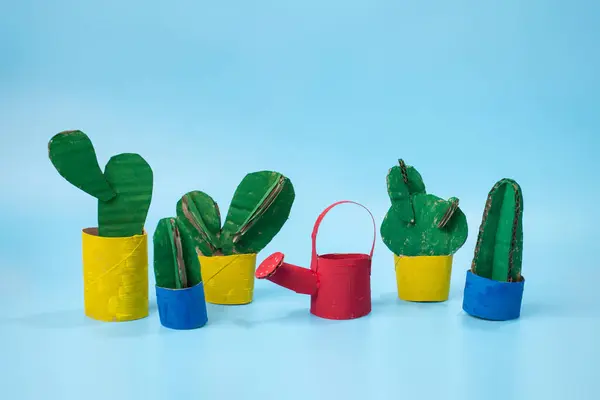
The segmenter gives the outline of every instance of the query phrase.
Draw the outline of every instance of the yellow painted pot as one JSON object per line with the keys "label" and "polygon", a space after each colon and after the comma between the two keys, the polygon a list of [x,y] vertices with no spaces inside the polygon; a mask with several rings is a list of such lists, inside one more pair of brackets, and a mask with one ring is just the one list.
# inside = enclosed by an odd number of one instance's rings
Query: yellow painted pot
{"label": "yellow painted pot", "polygon": [[238,254],[240,255],[218,256],[199,256],[202,278],[204,284],[205,296],[206,301],[213,304],[234,305],[248,304],[253,301],[254,279],[254,274],[256,266],[256,254]]}
{"label": "yellow painted pot", "polygon": [[394,255],[396,276],[399,298],[406,301],[423,302],[438,302],[447,301],[449,294],[450,282],[453,256],[419,256],[411,257]]}
{"label": "yellow painted pot", "polygon": [[136,320],[148,316],[149,311],[148,296],[148,252],[147,233],[130,237],[117,238],[113,237],[99,237],[97,228],[87,228],[82,231],[84,294],[84,300],[85,314],[89,317],[101,321],[112,322]]}

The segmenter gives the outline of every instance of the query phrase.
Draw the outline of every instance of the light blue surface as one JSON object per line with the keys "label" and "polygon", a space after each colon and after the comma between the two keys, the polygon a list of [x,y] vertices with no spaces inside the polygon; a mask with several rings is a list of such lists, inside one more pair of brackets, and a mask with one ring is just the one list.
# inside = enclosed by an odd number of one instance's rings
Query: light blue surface
{"label": "light blue surface", "polygon": [[[232,399],[444,399],[471,400],[600,399],[600,307],[597,229],[598,209],[600,54],[600,3],[591,1],[336,1],[128,1],[0,0],[0,292],[0,398],[4,400],[73,399]],[[389,205],[384,175],[400,156],[420,170],[429,191],[444,197],[457,196],[470,224],[470,238],[455,258],[450,301],[442,304],[408,304],[396,299],[392,255],[378,239],[373,266],[373,314],[355,321],[324,321],[309,315],[309,299],[266,282],[256,282],[256,303],[243,307],[208,306],[209,323],[201,329],[181,333],[161,327],[155,307],[147,320],[110,325],[86,320],[82,310],[80,229],[95,224],[96,201],[65,182],[47,160],[46,142],[55,132],[80,128],[93,137],[102,166],[115,152],[140,152],[155,169],[155,191],[147,226],[151,234],[159,218],[174,214],[176,200],[189,189],[206,189],[226,210],[235,187],[247,171],[276,168],[291,178],[298,194],[289,222],[258,259],[283,250],[289,262],[309,266],[311,225],[320,211],[335,200],[352,199],[368,205],[380,223]],[[461,312],[461,294],[486,196],[495,181],[503,177],[518,179],[524,191],[524,274],[527,278],[521,320],[504,323],[478,321]],[[320,231],[319,252],[368,251],[371,231],[369,215],[356,206],[344,206],[331,212]]]}

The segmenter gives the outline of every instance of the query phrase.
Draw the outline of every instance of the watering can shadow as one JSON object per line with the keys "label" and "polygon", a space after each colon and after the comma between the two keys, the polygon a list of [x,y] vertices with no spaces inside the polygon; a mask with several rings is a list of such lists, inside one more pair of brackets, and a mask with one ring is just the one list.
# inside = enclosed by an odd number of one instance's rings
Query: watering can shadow
{"label": "watering can shadow", "polygon": [[[284,262],[284,254],[280,252],[273,253],[262,262],[255,272],[256,279],[266,279],[281,286],[301,294],[310,295],[311,299],[310,313],[321,318],[336,320],[345,320],[358,318],[368,315],[371,311],[371,284],[370,280],[372,259],[376,238],[376,226],[374,218],[370,211],[364,206],[356,202],[344,200],[335,203],[326,208],[319,216],[315,223],[312,234],[312,253],[310,269],[305,268]],[[355,204],[363,208],[368,212],[372,219],[374,236],[370,254],[352,253],[338,253],[318,255],[316,249],[316,240],[320,224],[328,212],[336,206],[345,203]]]}

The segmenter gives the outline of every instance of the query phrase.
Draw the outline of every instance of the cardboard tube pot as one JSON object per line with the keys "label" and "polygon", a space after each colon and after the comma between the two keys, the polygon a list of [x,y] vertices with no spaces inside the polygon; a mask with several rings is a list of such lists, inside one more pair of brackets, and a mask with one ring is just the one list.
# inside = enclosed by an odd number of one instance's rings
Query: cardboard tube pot
{"label": "cardboard tube pot", "polygon": [[488,320],[501,321],[516,319],[520,317],[521,307],[525,280],[523,276],[519,282],[505,282],[497,281],[476,275],[469,270],[467,270],[466,281],[463,298],[463,310],[470,315],[479,318]]}
{"label": "cardboard tube pot", "polygon": [[442,302],[447,300],[449,296],[449,291],[453,257],[452,255],[444,256],[417,256],[411,257],[394,255],[396,278],[399,298],[406,301],[419,302]]}
{"label": "cardboard tube pot", "polygon": [[310,312],[314,315],[326,319],[341,320],[354,319],[368,315],[371,311],[371,289],[370,284],[371,264],[375,241],[375,237],[369,254],[352,253],[346,254],[330,254],[318,255],[316,249],[316,239],[319,227],[326,214],[334,207],[340,204],[347,203],[357,204],[369,212],[373,221],[375,236],[376,232],[375,220],[367,208],[357,203],[349,201],[340,201],[330,206],[320,214],[314,226],[312,234],[312,249],[311,268],[307,269],[284,262],[284,255],[278,252],[273,254],[263,261],[256,271],[256,278],[261,279],[267,279],[272,282],[301,294],[311,295],[311,301]]}
{"label": "cardboard tube pot", "polygon": [[220,256],[199,256],[206,301],[213,304],[230,305],[238,305],[247,304],[253,301],[254,281],[254,274],[256,267],[256,254],[236,254],[238,255]]}
{"label": "cardboard tube pot", "polygon": [[207,323],[207,312],[205,300],[203,283],[201,282],[192,287],[181,289],[173,289],[156,286],[157,303],[160,321],[163,326],[167,328],[181,330],[197,329],[203,326]]}
{"label": "cardboard tube pot", "polygon": [[85,314],[89,317],[97,320],[109,322],[126,321],[140,319],[148,316],[149,309],[148,298],[148,262],[147,233],[130,237],[99,237],[97,228],[87,228],[82,231],[83,263],[84,291],[84,300]]}

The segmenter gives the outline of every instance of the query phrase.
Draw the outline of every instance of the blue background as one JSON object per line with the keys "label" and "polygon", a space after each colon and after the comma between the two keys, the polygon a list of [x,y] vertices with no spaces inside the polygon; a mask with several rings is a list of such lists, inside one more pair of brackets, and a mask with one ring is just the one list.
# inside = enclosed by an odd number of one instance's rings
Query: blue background
{"label": "blue background", "polygon": [[[599,40],[600,3],[591,1],[398,1],[129,1],[1,0],[0,5],[0,279],[0,396],[4,399],[173,399],[179,396],[196,399],[323,399],[327,398],[414,399],[599,399],[600,322],[597,254],[599,118],[600,65]],[[400,156],[420,170],[429,191],[443,197],[457,196],[470,224],[470,238],[455,257],[450,301],[440,304],[409,304],[397,300],[392,255],[378,237],[373,266],[373,314],[357,321],[331,322],[308,315],[309,299],[266,282],[257,282],[255,302],[247,307],[209,306],[209,324],[192,332],[169,331],[160,326],[153,299],[150,318],[132,323],[104,324],[83,318],[80,228],[96,225],[96,202],[61,179],[47,159],[47,141],[53,134],[66,129],[82,129],[94,140],[101,165],[118,152],[139,152],[155,170],[155,192],[147,223],[151,234],[159,218],[174,214],[175,203],[184,192],[198,188],[211,193],[225,211],[235,188],[245,173],[266,168],[281,171],[292,179],[298,194],[289,222],[258,259],[282,250],[290,262],[308,266],[312,223],[320,211],[335,200],[352,199],[368,205],[380,223],[389,206],[384,177]],[[521,320],[497,324],[476,320],[461,313],[462,290],[486,196],[493,184],[503,176],[518,179],[525,193],[525,244],[523,272],[527,279]],[[325,221],[318,244],[319,252],[368,251],[371,238],[370,218],[357,206],[340,206]]]}

